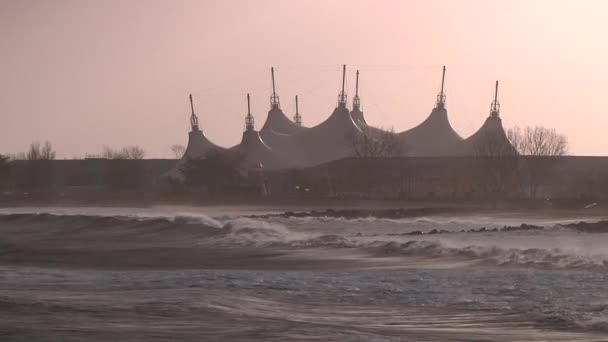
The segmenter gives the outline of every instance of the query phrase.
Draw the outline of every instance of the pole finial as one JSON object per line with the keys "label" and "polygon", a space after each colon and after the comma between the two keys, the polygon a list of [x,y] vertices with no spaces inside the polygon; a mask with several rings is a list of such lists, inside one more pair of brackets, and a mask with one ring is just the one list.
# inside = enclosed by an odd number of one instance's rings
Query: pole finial
{"label": "pole finial", "polygon": [[191,115],[190,119],[191,127],[192,131],[197,131],[200,129],[199,126],[198,118],[195,113],[194,110],[193,103],[193,99],[192,94],[189,94],[189,98],[191,106]]}
{"label": "pole finial", "polygon": [[280,108],[280,104],[279,97],[276,93],[275,82],[274,67],[271,67],[271,74],[272,86],[271,105],[271,109],[276,109]]}
{"label": "pole finial", "polygon": [[346,70],[346,66],[344,63],[343,67],[342,84],[342,89],[339,95],[339,106],[341,107],[345,107],[346,105],[347,100],[347,96],[345,92],[345,78]]}
{"label": "pole finial", "polygon": [[437,96],[436,108],[445,108],[446,96],[444,90],[445,78],[446,68],[447,67],[443,66],[442,76],[441,87],[440,93]]}

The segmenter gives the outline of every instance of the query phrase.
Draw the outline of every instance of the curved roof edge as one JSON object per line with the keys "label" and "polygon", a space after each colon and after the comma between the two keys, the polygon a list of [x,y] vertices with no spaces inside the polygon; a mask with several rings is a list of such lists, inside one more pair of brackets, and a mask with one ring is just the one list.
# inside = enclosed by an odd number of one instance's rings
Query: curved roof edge
{"label": "curved roof edge", "polygon": [[306,130],[307,128],[299,125],[294,122],[287,117],[280,108],[272,108],[268,113],[266,120],[260,132],[268,131],[270,130],[282,134],[286,134],[290,135]]}
{"label": "curved roof edge", "polygon": [[518,153],[514,146],[510,142],[505,132],[500,117],[491,115],[486,119],[484,123],[477,131],[467,138],[463,140],[459,147],[458,152],[460,156],[482,156],[517,155]]}
{"label": "curved roof edge", "polygon": [[456,151],[456,147],[463,139],[453,128],[449,120],[447,110],[443,107],[435,107],[424,121],[418,125],[405,131],[398,133],[408,155],[415,156],[447,156],[454,155]]}

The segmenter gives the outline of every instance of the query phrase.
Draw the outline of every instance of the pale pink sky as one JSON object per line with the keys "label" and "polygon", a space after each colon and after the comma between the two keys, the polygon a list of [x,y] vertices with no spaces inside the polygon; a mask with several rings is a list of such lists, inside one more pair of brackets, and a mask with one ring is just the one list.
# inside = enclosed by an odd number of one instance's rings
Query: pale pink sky
{"label": "pale pink sky", "polygon": [[70,1],[0,0],[0,154],[24,151],[32,140],[51,140],[61,157],[71,158],[101,151],[103,145],[118,147],[129,144],[141,144],[151,157],[169,157],[171,144],[187,144],[189,105],[186,97],[192,92],[203,130],[211,140],[226,147],[239,143],[246,111],[245,94],[251,92],[253,113],[260,128],[269,106],[270,66],[275,66],[282,107],[290,117],[293,113],[293,96],[298,93],[304,122],[307,127],[321,122],[334,108],[339,90],[341,64],[348,64],[349,102],[354,92],[354,70],[361,69],[361,103],[369,123],[402,131],[420,123],[432,110],[440,81],[441,65],[447,65],[447,107],[453,127],[464,137],[474,132],[487,117],[495,79],[501,80],[500,99],[505,127],[541,124],[558,129],[570,138],[572,155],[608,155],[607,131],[608,113],[604,104],[608,90],[608,1],[460,0],[428,1],[182,1],[76,0]]}

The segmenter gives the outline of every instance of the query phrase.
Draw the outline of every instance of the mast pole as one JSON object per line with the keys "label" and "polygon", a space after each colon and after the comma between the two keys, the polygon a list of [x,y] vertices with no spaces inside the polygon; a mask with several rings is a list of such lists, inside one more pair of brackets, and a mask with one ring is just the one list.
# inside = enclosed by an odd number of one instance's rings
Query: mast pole
{"label": "mast pole", "polygon": [[299,113],[298,94],[297,96],[296,94],[295,98],[296,112],[294,116],[294,122],[297,124],[301,126],[302,122],[302,118],[300,114]]}
{"label": "mast pole", "polygon": [[189,94],[189,98],[191,106],[191,117],[190,119],[191,123],[191,127],[192,131],[198,131],[199,129],[198,117],[196,115],[194,111],[193,103],[193,99],[192,94]]}
{"label": "mast pole", "polygon": [[491,116],[494,117],[498,117],[500,113],[500,104],[498,100],[498,88],[499,84],[498,79],[495,84],[495,90],[494,99],[491,106]]}
{"label": "mast pole", "polygon": [[359,79],[359,70],[357,70],[356,73],[356,91],[355,96],[358,96]]}
{"label": "mast pole", "polygon": [[439,108],[445,108],[445,104],[446,96],[444,92],[445,76],[446,71],[446,67],[444,66],[443,65],[441,88],[440,92],[437,97],[437,103],[436,107]]}
{"label": "mast pole", "polygon": [[274,71],[274,67],[271,67],[271,73],[272,83],[273,95],[276,94],[275,87],[275,82]]}
{"label": "mast pole", "polygon": [[189,98],[191,106],[191,114],[194,115],[195,113],[194,114],[193,99],[192,94],[189,94]]}
{"label": "mast pole", "polygon": [[279,96],[276,94],[275,79],[274,71],[274,67],[271,67],[271,74],[272,86],[271,105],[271,109],[280,108]]}
{"label": "mast pole", "polygon": [[359,110],[360,106],[360,99],[358,94],[359,82],[359,70],[357,70],[356,73],[356,90],[355,95],[353,98],[353,110]]}
{"label": "mast pole", "polygon": [[245,124],[246,130],[248,130],[249,131],[254,129],[254,119],[252,115],[251,116],[250,103],[250,95],[251,94],[247,93],[247,103],[248,113],[246,117]]}
{"label": "mast pole", "polygon": [[344,95],[345,83],[345,70],[346,66],[344,64],[343,66],[343,70],[342,85],[342,92]]}
{"label": "mast pole", "polygon": [[442,78],[441,91],[442,95],[444,92],[444,84],[445,78],[446,68],[444,65],[443,68]]}
{"label": "mast pole", "polygon": [[345,80],[346,66],[344,63],[343,67],[342,84],[342,89],[339,96],[339,106],[344,107],[346,106],[347,97],[345,91]]}

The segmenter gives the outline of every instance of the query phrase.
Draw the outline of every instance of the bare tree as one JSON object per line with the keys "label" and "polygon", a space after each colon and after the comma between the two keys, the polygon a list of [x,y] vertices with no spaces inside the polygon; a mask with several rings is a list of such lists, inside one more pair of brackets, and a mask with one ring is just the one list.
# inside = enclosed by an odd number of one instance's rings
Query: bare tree
{"label": "bare tree", "polygon": [[131,146],[125,146],[120,149],[114,150],[107,146],[103,147],[102,157],[108,159],[131,160],[137,160],[145,158],[145,152],[142,147],[135,145]]}
{"label": "bare tree", "polygon": [[170,147],[171,151],[173,152],[175,160],[176,159],[181,159],[184,154],[186,150],[186,149],[183,145],[175,144]]}
{"label": "bare tree", "polygon": [[518,127],[508,130],[508,137],[517,143],[513,145],[515,146],[520,154],[523,155],[547,157],[562,156],[566,154],[568,149],[568,141],[566,136],[559,133],[554,129],[541,126],[537,126],[533,127],[526,127],[523,131]]}
{"label": "bare tree", "polygon": [[31,143],[27,152],[26,159],[31,161],[40,160],[54,160],[57,153],[53,150],[52,145],[48,140],[42,146],[40,142],[36,141]]}
{"label": "bare tree", "polygon": [[393,129],[386,130],[369,126],[365,126],[361,129],[363,134],[353,134],[352,143],[355,157],[362,158],[395,157],[401,155],[402,149],[402,145]]}
{"label": "bare tree", "polygon": [[123,152],[127,157],[127,159],[137,159],[135,160],[143,159],[145,156],[145,151],[140,146],[134,145],[135,146],[130,146],[123,148]]}
{"label": "bare tree", "polygon": [[554,129],[538,126],[533,127],[527,127],[523,130],[518,127],[510,128],[507,133],[508,138],[521,156],[521,168],[527,189],[528,195],[533,199],[537,198],[539,188],[543,181],[549,177],[554,170],[559,157],[565,155],[568,149],[568,141],[566,136],[559,133]]}

